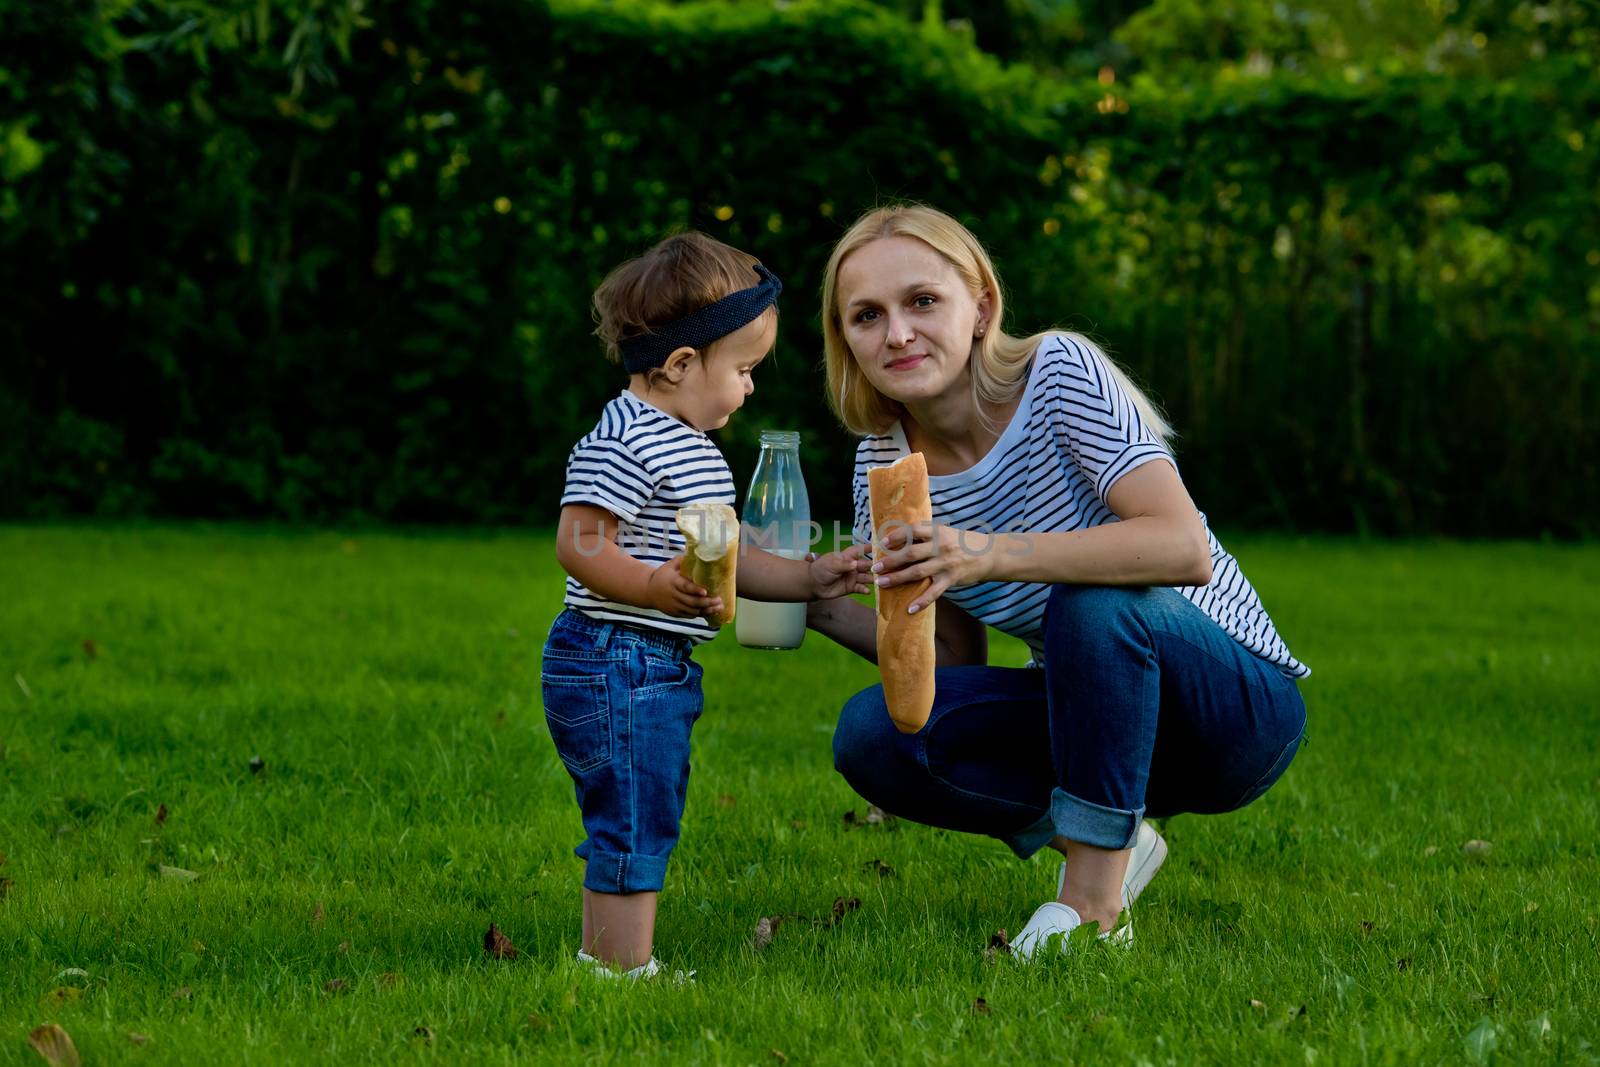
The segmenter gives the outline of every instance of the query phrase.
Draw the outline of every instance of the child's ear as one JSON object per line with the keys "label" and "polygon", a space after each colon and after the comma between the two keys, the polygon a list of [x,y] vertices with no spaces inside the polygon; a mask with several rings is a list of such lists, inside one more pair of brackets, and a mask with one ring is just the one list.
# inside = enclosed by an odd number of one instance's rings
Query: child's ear
{"label": "child's ear", "polygon": [[661,369],[668,381],[675,385],[682,381],[690,363],[698,354],[696,349],[685,346],[674,350],[667,358]]}

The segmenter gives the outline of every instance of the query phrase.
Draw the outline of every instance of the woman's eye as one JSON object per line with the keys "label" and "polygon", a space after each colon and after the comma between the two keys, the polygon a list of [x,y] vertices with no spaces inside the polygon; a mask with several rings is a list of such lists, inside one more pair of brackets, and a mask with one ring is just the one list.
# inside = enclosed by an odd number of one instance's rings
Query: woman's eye
{"label": "woman's eye", "polygon": [[936,302],[936,298],[925,294],[914,298],[913,304],[920,308],[930,307]]}
{"label": "woman's eye", "polygon": [[871,309],[865,309],[857,314],[855,321],[858,323],[865,323],[876,320],[877,312]]}

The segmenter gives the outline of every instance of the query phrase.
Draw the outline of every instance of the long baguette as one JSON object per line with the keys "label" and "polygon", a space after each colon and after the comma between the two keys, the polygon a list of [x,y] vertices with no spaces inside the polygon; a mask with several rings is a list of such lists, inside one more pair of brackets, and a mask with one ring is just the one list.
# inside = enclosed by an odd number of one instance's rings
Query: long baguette
{"label": "long baguette", "polygon": [[[930,587],[932,581],[924,579],[916,583],[875,589],[877,608],[877,648],[879,668],[890,718],[902,733],[915,733],[927,724],[934,700],[935,612],[931,607],[907,615],[908,604]],[[887,528],[933,521],[925,458],[917,451],[889,466],[868,469],[869,495],[874,533],[874,554],[881,555],[884,550],[881,540]]]}
{"label": "long baguette", "polygon": [[715,626],[725,626],[734,620],[736,605],[736,569],[739,550],[739,520],[733,506],[717,503],[693,503],[677,509],[675,521],[685,539],[686,547],[679,571],[691,581],[706,589],[709,596],[722,598],[722,612],[706,617]]}

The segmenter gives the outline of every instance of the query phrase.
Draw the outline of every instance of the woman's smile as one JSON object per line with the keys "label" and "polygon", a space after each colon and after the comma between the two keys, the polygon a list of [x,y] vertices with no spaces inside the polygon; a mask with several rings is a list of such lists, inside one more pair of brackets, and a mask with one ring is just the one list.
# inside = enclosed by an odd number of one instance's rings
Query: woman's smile
{"label": "woman's smile", "polygon": [[893,371],[903,371],[912,369],[923,363],[927,357],[924,353],[899,357],[886,364],[886,369]]}

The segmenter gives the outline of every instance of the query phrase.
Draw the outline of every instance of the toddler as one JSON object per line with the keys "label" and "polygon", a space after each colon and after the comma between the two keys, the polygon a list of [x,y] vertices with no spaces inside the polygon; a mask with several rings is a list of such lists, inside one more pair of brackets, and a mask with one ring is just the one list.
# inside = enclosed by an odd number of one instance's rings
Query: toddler
{"label": "toddler", "polygon": [[[586,837],[575,851],[584,862],[581,961],[603,976],[652,977],[660,970],[652,952],[655,909],[684,808],[692,727],[703,709],[702,670],[691,650],[718,632],[709,621],[724,605],[679,572],[685,542],[674,521],[677,508],[696,502],[735,503],[729,466],[706,432],[723,426],[753,391],[752,373],[774,346],[781,281],[754,258],[706,235],[691,232],[673,236],[611,272],[594,294],[593,307],[607,356],[628,372],[628,387],[606,405],[595,428],[574,446],[568,461],[557,545],[557,557],[567,574],[565,608],[553,624],[543,651],[541,678],[547,720],[557,752],[573,779]],[[868,591],[861,545],[808,560],[789,560],[746,545],[737,560],[738,594],[768,601],[812,601]]]}

